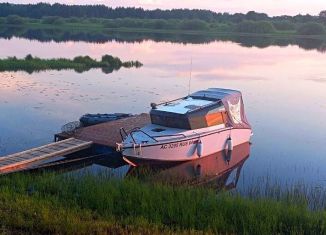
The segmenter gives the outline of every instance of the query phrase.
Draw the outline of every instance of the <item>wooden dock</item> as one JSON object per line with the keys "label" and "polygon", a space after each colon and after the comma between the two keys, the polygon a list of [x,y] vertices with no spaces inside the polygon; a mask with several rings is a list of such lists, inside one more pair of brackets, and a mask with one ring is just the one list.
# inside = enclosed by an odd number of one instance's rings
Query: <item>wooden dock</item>
{"label": "wooden dock", "polygon": [[120,128],[124,128],[127,132],[137,127],[142,127],[150,122],[150,118],[149,114],[142,114],[92,126],[80,128],[73,132],[67,133],[60,133],[55,135],[55,142],[47,145],[6,156],[0,158],[0,174],[9,173],[29,169],[33,164],[33,169],[37,168],[38,165],[42,163],[42,160],[53,159],[87,149],[92,147],[92,152],[98,153],[109,152],[112,154],[117,153],[115,150],[117,141],[121,143]]}
{"label": "wooden dock", "polygon": [[123,127],[126,131],[131,130],[137,127],[142,127],[150,122],[150,118],[149,114],[142,114],[104,123],[82,128],[81,128],[76,131],[72,133],[60,133],[55,135],[55,140],[60,140],[70,138],[72,137],[80,140],[87,141],[91,141],[95,144],[104,146],[109,147],[115,149],[117,142],[121,142],[120,129]]}
{"label": "wooden dock", "polygon": [[85,141],[73,138],[68,138],[68,139],[61,141],[49,144],[36,148],[35,148],[3,157],[0,157],[0,174],[8,173],[17,169],[21,169],[25,166],[29,164],[34,162],[56,157],[62,156],[77,152],[91,147],[93,143],[92,141]]}

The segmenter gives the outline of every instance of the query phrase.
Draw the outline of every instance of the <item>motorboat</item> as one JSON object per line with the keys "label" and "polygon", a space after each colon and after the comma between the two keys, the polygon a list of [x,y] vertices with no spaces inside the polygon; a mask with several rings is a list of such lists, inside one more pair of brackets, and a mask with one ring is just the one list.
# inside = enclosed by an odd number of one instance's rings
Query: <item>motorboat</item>
{"label": "motorboat", "polygon": [[127,132],[123,128],[120,130],[122,138],[122,142],[117,144],[117,151],[121,152],[124,160],[131,165],[137,165],[146,163],[179,162],[192,160],[205,157],[224,150],[232,151],[233,147],[250,141],[252,134],[251,126],[248,121],[245,114],[243,101],[241,92],[236,90],[217,88],[209,88],[209,89],[198,91],[182,98],[158,104],[152,103],[150,113],[151,123],[141,128],[136,128]]}

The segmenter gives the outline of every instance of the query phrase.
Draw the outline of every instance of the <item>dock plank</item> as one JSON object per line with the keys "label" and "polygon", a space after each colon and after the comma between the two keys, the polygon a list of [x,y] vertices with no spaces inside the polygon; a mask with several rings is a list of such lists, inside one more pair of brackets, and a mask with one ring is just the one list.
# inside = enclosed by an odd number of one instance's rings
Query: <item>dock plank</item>
{"label": "dock plank", "polygon": [[40,147],[35,148],[27,150],[17,153],[6,156],[1,157],[1,160],[8,158],[11,158],[18,155],[22,155],[24,153],[29,153],[33,151],[36,151],[37,149],[46,148],[44,147],[58,146],[58,144],[60,144],[71,141],[72,138],[68,138],[68,139],[63,140],[59,142],[49,143],[51,144],[44,145]]}
{"label": "dock plank", "polygon": [[77,140],[73,138],[70,138],[65,140],[49,144],[39,147],[17,153],[2,157],[0,157],[0,174],[4,173],[13,168],[20,167],[25,164],[31,163],[36,161],[43,160],[48,158],[61,156],[66,155],[85,149],[89,148],[93,143],[92,141]]}
{"label": "dock plank", "polygon": [[79,129],[73,133],[70,134],[66,133],[62,133],[55,135],[58,137],[63,138],[61,139],[72,137],[79,140],[86,141],[91,141],[96,144],[107,146],[113,148],[115,148],[117,142],[121,142],[120,131],[121,126],[126,130],[131,130],[137,127],[142,127],[150,123],[150,118],[149,114],[141,114],[134,116],[112,121],[104,123],[82,128]]}

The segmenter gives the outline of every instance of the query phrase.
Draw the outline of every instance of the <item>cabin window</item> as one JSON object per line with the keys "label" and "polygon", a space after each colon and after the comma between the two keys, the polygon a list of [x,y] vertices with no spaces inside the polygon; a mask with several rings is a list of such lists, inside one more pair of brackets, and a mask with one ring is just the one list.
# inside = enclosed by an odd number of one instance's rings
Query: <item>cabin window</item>
{"label": "cabin window", "polygon": [[172,116],[168,116],[156,114],[151,114],[151,122],[154,124],[172,128],[185,129],[191,129],[189,125],[189,123],[187,119],[179,116],[174,117]]}
{"label": "cabin window", "polygon": [[224,116],[222,112],[217,112],[215,113],[210,113],[206,115],[205,116],[206,123],[208,127],[210,126],[219,125],[224,123]]}
{"label": "cabin window", "polygon": [[223,104],[219,103],[208,107],[198,109],[198,108],[191,105],[187,106],[188,109],[193,109],[193,111],[190,111],[183,114],[163,111],[157,110],[151,110],[151,120],[153,124],[155,124],[166,127],[182,129],[196,129],[208,127],[217,125],[224,124],[227,119],[226,111]]}

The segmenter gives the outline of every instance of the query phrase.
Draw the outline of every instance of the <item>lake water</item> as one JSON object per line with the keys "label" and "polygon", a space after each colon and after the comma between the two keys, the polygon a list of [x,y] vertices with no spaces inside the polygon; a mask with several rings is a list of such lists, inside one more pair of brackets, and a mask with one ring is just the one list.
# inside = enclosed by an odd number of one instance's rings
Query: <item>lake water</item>
{"label": "lake water", "polygon": [[247,116],[253,127],[254,134],[250,151],[250,156],[242,168],[238,185],[242,187],[257,182],[266,177],[276,182],[289,183],[303,182],[313,186],[326,185],[326,54],[313,48],[306,50],[293,43],[283,46],[267,45],[263,48],[255,46],[244,46],[237,42],[222,40],[188,43],[153,40],[142,40],[138,42],[105,41],[100,43],[78,41],[57,42],[51,41],[46,42],[13,37],[9,39],[0,38],[0,57],[14,56],[23,57],[30,54],[44,58],[52,58],[63,57],[72,58],[79,55],[88,55],[97,59],[106,54],[111,54],[125,60],[138,60],[144,64],[142,68],[123,69],[107,75],[98,68],[82,73],[71,71],[51,71],[28,74],[24,72],[0,72],[0,155],[4,155],[51,142],[55,133],[59,131],[63,124],[76,120],[85,113],[107,113],[118,112],[137,113],[148,112],[151,102],[165,101],[187,95],[190,72],[190,60],[192,59],[192,70],[191,91],[215,87],[229,88],[241,90],[243,94]]}

